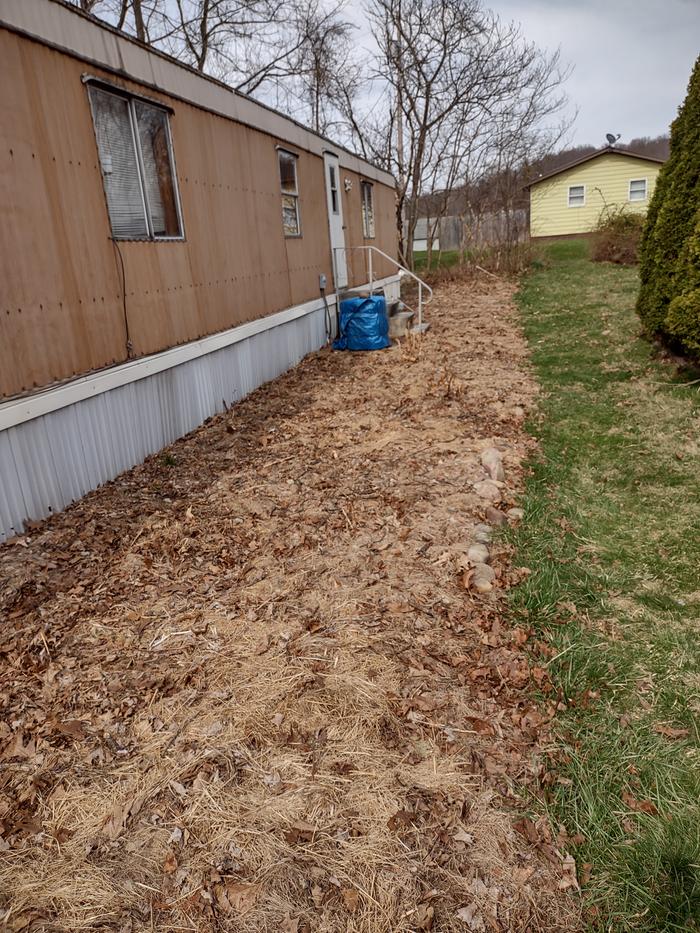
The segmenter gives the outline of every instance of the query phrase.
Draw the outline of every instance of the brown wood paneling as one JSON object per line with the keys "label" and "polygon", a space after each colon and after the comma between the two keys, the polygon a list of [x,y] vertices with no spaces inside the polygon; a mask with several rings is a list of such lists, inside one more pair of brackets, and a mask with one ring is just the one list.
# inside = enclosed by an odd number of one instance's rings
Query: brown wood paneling
{"label": "brown wood paneling", "polygon": [[[394,189],[375,183],[374,188],[375,230],[375,244],[391,257],[398,257],[398,239],[396,223],[396,195]],[[388,276],[396,273],[396,268],[393,264],[379,258],[379,277]],[[371,239],[364,242],[372,243]]]}
{"label": "brown wood paneling", "polygon": [[323,159],[305,152],[300,152],[297,165],[301,220],[301,237],[287,237],[285,241],[291,288],[292,304],[299,304],[319,295],[319,274],[325,273],[330,283],[332,269]]}
{"label": "brown wood paneling", "polygon": [[[360,178],[356,173],[350,171],[341,165],[340,172],[340,184],[343,201],[343,220],[345,228],[346,245],[350,247],[364,245],[361,217]],[[350,249],[347,254],[349,286],[356,287],[367,282],[368,278],[366,270],[366,258],[363,251]],[[349,189],[346,180],[352,185]]]}
{"label": "brown wood paneling", "polygon": [[124,321],[116,259],[111,241],[86,92],[80,80],[80,71],[73,60],[4,31],[0,31],[0,146],[0,200],[3,206],[0,238],[0,394],[10,395],[126,358]]}
{"label": "brown wood paneling", "polygon": [[[318,274],[330,275],[331,268],[323,158],[302,150],[298,155],[302,237],[284,238],[276,145],[285,141],[121,79],[28,39],[0,29],[0,82],[13,93],[2,95],[0,130],[0,191],[5,214],[0,229],[0,393],[6,396],[125,360],[126,334],[118,252],[123,258],[126,282],[126,310],[133,357],[156,352],[313,299],[319,294]],[[172,107],[171,128],[186,238],[180,242],[112,242],[87,91],[80,77],[85,71],[162,101]],[[359,178],[353,174],[353,189],[346,197],[347,243],[362,242]],[[377,245],[393,254],[396,238],[381,218],[387,196],[393,202],[393,191],[376,183]]]}
{"label": "brown wood paneling", "polygon": [[[369,246],[374,245],[390,256],[397,256],[398,243],[395,222],[395,195],[394,190],[375,182],[373,186],[375,217],[375,238],[365,238],[362,224],[361,187],[362,176],[341,167],[341,182],[343,189],[343,215],[346,228],[346,242],[348,246],[365,245]],[[368,279],[368,263],[365,251],[349,251],[348,255],[350,286],[356,287],[366,283]],[[396,273],[396,267],[376,254],[373,255],[373,275],[376,280]],[[351,183],[351,189],[347,190],[344,182],[347,177]]]}

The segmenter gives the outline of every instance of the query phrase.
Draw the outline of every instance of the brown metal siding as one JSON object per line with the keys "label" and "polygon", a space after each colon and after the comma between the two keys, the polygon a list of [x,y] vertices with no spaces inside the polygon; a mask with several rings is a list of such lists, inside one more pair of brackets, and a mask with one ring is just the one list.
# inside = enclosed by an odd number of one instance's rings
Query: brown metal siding
{"label": "brown metal siding", "polygon": [[3,207],[0,229],[0,391],[9,395],[124,358],[125,340],[117,274],[90,115],[76,62],[6,32],[0,32],[0,150],[0,201]]}
{"label": "brown metal siding", "polygon": [[[346,242],[350,245],[374,245],[390,256],[397,256],[396,213],[396,200],[394,190],[373,181],[375,224],[375,238],[364,239],[361,208],[361,186],[362,176],[341,167],[341,186],[343,190],[343,213],[346,230]],[[350,250],[348,256],[350,287],[356,287],[368,282],[368,264],[366,252]],[[373,257],[373,276],[376,280],[396,273],[396,266],[376,254]],[[346,177],[352,183],[349,191],[345,184]]]}
{"label": "brown metal siding", "polygon": [[[9,396],[127,359],[120,265],[110,230],[83,72],[100,73],[98,69],[28,39],[0,29],[0,86],[13,89],[0,102],[0,195],[4,209],[0,237],[0,395]],[[302,238],[283,237],[276,146],[284,141],[148,89],[144,94],[161,99],[172,107],[171,127],[186,237],[184,242],[118,242],[126,274],[126,309],[134,356],[156,352],[317,297],[318,275],[331,269],[322,158],[304,151],[298,152]],[[396,254],[392,189],[375,182],[376,244],[390,254]],[[341,167],[341,176],[353,176],[353,188],[345,202],[347,244],[362,243],[359,178]],[[128,82],[118,82],[135,91],[143,90]]]}

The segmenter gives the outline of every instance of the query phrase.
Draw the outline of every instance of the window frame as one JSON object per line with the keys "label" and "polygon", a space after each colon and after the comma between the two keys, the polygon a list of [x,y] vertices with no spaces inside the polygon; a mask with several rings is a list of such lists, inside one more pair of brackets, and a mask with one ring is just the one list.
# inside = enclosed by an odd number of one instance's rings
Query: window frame
{"label": "window frame", "polygon": [[[376,220],[374,196],[374,184],[366,179],[361,179],[360,184],[361,208],[363,235],[363,239],[376,239]],[[365,200],[365,192],[369,191],[369,204],[371,208],[371,226],[368,222]]]}
{"label": "window frame", "polygon": [[[647,176],[642,178],[638,178],[630,179],[628,185],[628,203],[636,203],[643,202],[648,200],[648,180]],[[640,198],[632,198],[632,184],[644,182],[644,196]]]}
{"label": "window frame", "polygon": [[329,162],[328,166],[329,174],[329,188],[331,195],[331,210],[334,215],[340,215],[340,195],[338,181],[338,174],[336,170],[336,165]]}
{"label": "window frame", "polygon": [[[82,80],[86,86],[101,175],[112,239],[122,241],[147,242],[180,242],[186,239],[184,222],[170,122],[174,110],[162,102],[141,94],[131,92],[109,82],[89,75],[83,75]],[[90,92],[92,87],[126,101],[133,148],[137,165],[140,195],[148,234],[144,236],[125,236],[115,235],[112,230],[112,223],[104,180],[104,174],[97,136],[97,126],[95,110]],[[136,108],[137,103],[144,104],[162,112],[165,116],[164,125],[173,191],[173,196],[180,234],[176,235],[160,235],[155,233],[145,185],[145,167],[138,127]]]}
{"label": "window frame", "polygon": [[[579,184],[568,185],[567,196],[567,206],[570,208],[578,208],[586,206],[586,184]],[[581,188],[583,193],[582,197],[583,199],[579,202],[572,203],[571,198],[571,192],[573,188]]]}
{"label": "window frame", "polygon": [[[299,153],[278,145],[276,146],[277,156],[277,166],[279,181],[281,200],[285,197],[290,197],[294,199],[297,227],[297,232],[291,234],[285,230],[284,223],[284,209],[282,212],[282,227],[285,238],[296,239],[302,237],[302,226],[300,206],[299,179],[298,165],[299,159]],[[293,160],[295,189],[294,192],[284,190],[282,186],[281,164],[281,160],[283,156],[289,157]]]}

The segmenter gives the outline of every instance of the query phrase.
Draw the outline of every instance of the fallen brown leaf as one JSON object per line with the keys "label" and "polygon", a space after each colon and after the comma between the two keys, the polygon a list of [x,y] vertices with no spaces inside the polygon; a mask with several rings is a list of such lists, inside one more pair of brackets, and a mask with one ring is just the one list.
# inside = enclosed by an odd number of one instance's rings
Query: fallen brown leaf
{"label": "fallen brown leaf", "polygon": [[559,890],[566,890],[570,888],[579,889],[579,885],[577,877],[576,862],[572,855],[568,854],[563,858],[562,869],[562,878],[559,884]]}
{"label": "fallen brown leaf", "polygon": [[622,792],[622,800],[630,809],[652,815],[658,814],[658,810],[655,804],[650,799],[644,799],[640,800],[636,798],[628,792]]}
{"label": "fallen brown leaf", "polygon": [[229,881],[217,887],[217,902],[221,909],[227,912],[235,911],[241,914],[245,914],[251,910],[257,901],[261,888],[261,884],[243,883],[237,883]]}
{"label": "fallen brown leaf", "polygon": [[669,738],[677,739],[685,737],[689,735],[689,729],[685,728],[677,728],[664,724],[657,723],[652,727],[655,732]]}
{"label": "fallen brown leaf", "polygon": [[294,845],[300,842],[311,842],[317,831],[317,827],[304,821],[297,821],[292,823],[289,829],[284,832],[284,837],[288,844]]}
{"label": "fallen brown leaf", "polygon": [[417,908],[412,920],[419,930],[424,931],[428,931],[432,930],[434,921],[434,907],[424,904],[420,904]]}
{"label": "fallen brown leaf", "polygon": [[101,828],[103,833],[108,839],[113,840],[117,839],[124,830],[130,818],[137,815],[141,808],[145,800],[145,795],[135,795],[122,802],[115,802],[103,819]]}
{"label": "fallen brown leaf", "polygon": [[359,892],[353,888],[344,888],[340,890],[346,908],[352,913],[356,911],[359,904]]}

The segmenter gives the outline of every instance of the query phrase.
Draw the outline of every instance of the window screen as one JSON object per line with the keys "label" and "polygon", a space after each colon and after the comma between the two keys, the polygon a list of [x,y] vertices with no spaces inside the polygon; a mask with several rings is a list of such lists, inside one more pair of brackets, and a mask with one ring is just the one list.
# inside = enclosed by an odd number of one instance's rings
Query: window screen
{"label": "window screen", "polygon": [[282,195],[282,215],[284,232],[286,236],[300,236],[299,198],[297,178],[297,159],[295,155],[283,150],[278,150],[281,189]]}
{"label": "window screen", "polygon": [[366,181],[361,181],[361,188],[362,210],[363,233],[365,238],[375,238],[375,227],[373,197],[373,185]]}
{"label": "window screen", "polygon": [[630,180],[629,185],[629,200],[632,201],[645,200],[647,196],[647,184],[646,179],[640,179],[638,180]]}
{"label": "window screen", "polygon": [[182,232],[178,208],[175,178],[171,158],[166,111],[147,103],[91,86],[89,90],[101,167],[112,232],[117,239],[180,237]]}
{"label": "window screen", "polygon": [[573,186],[569,186],[568,193],[568,202],[569,206],[583,206],[585,203],[585,185],[575,185]]}

